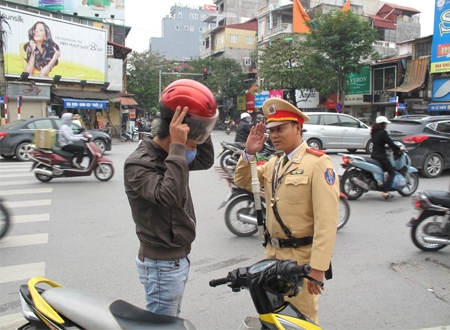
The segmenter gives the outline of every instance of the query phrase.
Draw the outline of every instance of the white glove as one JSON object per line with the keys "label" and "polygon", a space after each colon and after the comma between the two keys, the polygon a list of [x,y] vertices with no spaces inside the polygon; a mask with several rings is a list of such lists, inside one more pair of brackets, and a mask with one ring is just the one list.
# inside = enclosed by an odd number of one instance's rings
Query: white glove
{"label": "white glove", "polygon": [[87,142],[89,139],[85,137],[82,137],[81,140]]}

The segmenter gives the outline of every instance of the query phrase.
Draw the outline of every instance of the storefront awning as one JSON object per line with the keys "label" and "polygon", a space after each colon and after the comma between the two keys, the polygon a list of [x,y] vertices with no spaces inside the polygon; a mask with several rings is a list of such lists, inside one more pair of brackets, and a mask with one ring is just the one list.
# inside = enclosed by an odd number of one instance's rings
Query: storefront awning
{"label": "storefront awning", "polygon": [[108,101],[98,100],[73,99],[69,98],[61,98],[64,102],[64,108],[86,109],[106,109],[107,103],[109,103]]}
{"label": "storefront awning", "polygon": [[118,102],[122,104],[123,105],[131,106],[135,105],[139,105],[138,104],[132,97],[121,97],[117,98],[111,99],[108,101],[113,102]]}
{"label": "storefront awning", "polygon": [[424,85],[428,63],[429,63],[429,58],[425,56],[424,58],[420,58],[408,61],[404,80],[402,85],[392,89],[388,89],[388,91],[399,92],[407,93],[419,88],[420,88]]}

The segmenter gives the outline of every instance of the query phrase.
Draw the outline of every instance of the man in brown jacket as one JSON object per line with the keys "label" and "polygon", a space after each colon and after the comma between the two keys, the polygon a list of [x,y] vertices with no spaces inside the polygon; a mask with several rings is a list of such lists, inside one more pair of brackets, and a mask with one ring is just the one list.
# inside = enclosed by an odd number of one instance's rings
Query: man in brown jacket
{"label": "man in brown jacket", "polygon": [[[310,276],[320,282],[324,281],[324,274],[329,268],[337,230],[339,196],[338,179],[331,160],[325,153],[308,147],[301,134],[303,123],[310,119],[290,103],[280,99],[271,98],[264,102],[263,109],[267,124],[259,123],[252,129],[247,141],[247,146],[238,163],[235,173],[235,183],[242,188],[251,189],[251,174],[249,162],[263,146],[265,138],[264,133],[267,127],[270,132],[270,137],[276,149],[284,152],[283,157],[273,157],[265,164],[258,167],[258,175],[260,183],[265,189],[267,204],[267,217],[266,228],[268,240],[264,257],[271,258],[296,260],[298,264],[310,264],[313,269]],[[318,324],[318,303],[321,292],[325,289],[312,281],[305,280],[301,294],[290,299],[296,308]],[[279,220],[274,211],[274,206],[279,215]]]}
{"label": "man in brown jacket", "polygon": [[161,112],[161,125],[154,139],[145,136],[140,145],[126,160],[124,170],[125,191],[128,198],[140,246],[136,261],[140,281],[144,286],[146,298],[146,309],[155,313],[176,316],[180,314],[181,302],[188,276],[190,263],[189,255],[196,233],[196,220],[189,187],[189,171],[207,169],[214,165],[214,151],[210,135],[217,118],[216,100],[210,90],[200,83],[191,80],[181,79],[169,85],[162,94],[160,106]]}

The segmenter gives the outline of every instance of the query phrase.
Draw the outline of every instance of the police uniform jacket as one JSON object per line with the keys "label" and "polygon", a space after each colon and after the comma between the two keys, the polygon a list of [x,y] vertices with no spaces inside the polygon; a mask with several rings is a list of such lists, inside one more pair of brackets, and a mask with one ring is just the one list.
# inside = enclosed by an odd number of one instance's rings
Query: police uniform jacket
{"label": "police uniform jacket", "polygon": [[[283,222],[289,229],[295,238],[301,238],[313,235],[313,241],[312,245],[295,248],[276,248],[268,242],[265,253],[267,258],[292,259],[304,263],[309,263],[312,268],[324,271],[328,270],[334,245],[337,229],[339,198],[339,185],[338,178],[333,168],[332,162],[329,156],[320,151],[309,148],[304,141],[300,147],[286,164],[282,167],[283,157],[273,157],[264,165],[258,167],[258,175],[261,186],[264,187],[267,208],[266,213],[266,225],[268,233],[274,239],[288,239],[279,223],[275,217],[271,206],[272,190],[276,186],[273,197],[277,204],[278,213]],[[251,175],[250,164],[241,157],[235,170],[235,183],[240,187],[251,190]]]}

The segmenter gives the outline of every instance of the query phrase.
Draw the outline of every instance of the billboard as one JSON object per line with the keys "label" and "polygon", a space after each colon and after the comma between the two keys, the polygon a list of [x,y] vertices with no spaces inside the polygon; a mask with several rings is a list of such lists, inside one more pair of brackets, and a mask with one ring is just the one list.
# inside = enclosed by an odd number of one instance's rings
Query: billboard
{"label": "billboard", "polygon": [[450,79],[446,78],[448,79],[434,79],[433,84],[432,101],[439,102],[450,102]]}
{"label": "billboard", "polygon": [[346,95],[361,94],[370,94],[370,70],[369,66],[364,66],[364,67],[360,74],[355,73],[351,73],[346,75],[346,80],[347,90]]}
{"label": "billboard", "polygon": [[28,5],[51,11],[57,11],[66,12],[70,14],[76,13],[80,16],[96,18],[105,18],[109,19],[113,17],[116,19],[125,20],[125,0],[28,0]]}
{"label": "billboard", "polygon": [[432,52],[430,73],[450,72],[450,0],[435,0],[434,35],[433,33]]}
{"label": "billboard", "polygon": [[9,27],[6,31],[5,46],[5,75],[20,75],[27,71],[30,77],[53,77],[58,74],[65,80],[104,82],[106,69],[106,31],[88,26],[84,26],[13,9],[0,7],[2,18],[8,23]]}

